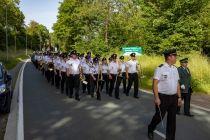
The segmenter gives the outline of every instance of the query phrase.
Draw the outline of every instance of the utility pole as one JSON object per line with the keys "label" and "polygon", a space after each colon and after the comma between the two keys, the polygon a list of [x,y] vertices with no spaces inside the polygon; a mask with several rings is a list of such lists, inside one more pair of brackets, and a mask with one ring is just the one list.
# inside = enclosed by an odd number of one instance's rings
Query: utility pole
{"label": "utility pole", "polygon": [[40,35],[40,52],[41,50],[41,33]]}
{"label": "utility pole", "polygon": [[108,46],[108,27],[109,23],[110,11],[109,13],[110,9],[110,3],[108,0],[106,6],[107,4],[107,10],[105,24],[105,41],[107,44]]}
{"label": "utility pole", "polygon": [[5,23],[6,27],[6,59],[8,62],[8,10],[7,3],[5,4],[6,12],[6,25]]}
{"label": "utility pole", "polygon": [[27,34],[27,26],[25,26],[26,33],[25,31],[26,35],[26,39],[25,37],[26,41],[26,49],[25,47],[26,51],[25,49],[26,55],[27,57],[27,37],[28,39]]}
{"label": "utility pole", "polygon": [[16,44],[17,36],[17,31],[15,27],[15,34],[14,38],[15,44],[15,52],[16,54],[17,46],[17,42]]}

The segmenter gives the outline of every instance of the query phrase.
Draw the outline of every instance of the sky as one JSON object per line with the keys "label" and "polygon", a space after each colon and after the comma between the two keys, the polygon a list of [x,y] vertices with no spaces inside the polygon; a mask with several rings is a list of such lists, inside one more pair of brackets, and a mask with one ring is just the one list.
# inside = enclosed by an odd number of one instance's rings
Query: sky
{"label": "sky", "polygon": [[24,13],[25,17],[25,24],[28,25],[32,19],[41,24],[42,24],[48,28],[50,32],[54,31],[52,29],[53,24],[56,23],[57,19],[58,9],[60,4],[58,3],[62,1],[63,0],[20,0],[20,4],[19,6],[22,12]]}

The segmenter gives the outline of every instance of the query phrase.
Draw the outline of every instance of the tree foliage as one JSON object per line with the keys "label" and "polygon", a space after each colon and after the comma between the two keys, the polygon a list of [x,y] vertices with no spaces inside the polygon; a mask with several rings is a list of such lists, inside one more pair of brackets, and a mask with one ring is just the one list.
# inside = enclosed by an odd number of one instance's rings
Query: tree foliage
{"label": "tree foliage", "polygon": [[[24,14],[20,10],[18,6],[19,6],[19,0],[0,0],[0,46],[0,50],[5,50],[6,48],[6,28],[8,32],[8,41],[9,49],[18,49],[25,48],[26,42],[26,33],[28,36],[27,46],[30,48],[31,47],[34,49],[38,49],[40,45],[39,46],[40,39],[41,37],[41,45],[44,46],[44,44],[47,44],[47,39],[49,39],[49,32],[46,28],[46,27],[37,23],[33,21],[31,22],[29,26],[26,26],[24,22]],[[6,10],[7,12],[7,21],[6,18]],[[6,20],[7,22],[7,27],[6,24]],[[37,34],[40,33],[40,35]]]}
{"label": "tree foliage", "polygon": [[210,17],[209,12],[209,0],[128,0],[89,0],[85,1],[79,0],[64,0],[59,7],[58,21],[54,25],[54,36],[62,50],[66,50],[74,48],[81,50],[81,49],[90,50],[103,53],[109,51],[114,48],[119,48],[125,45],[137,45],[142,46],[145,53],[159,53],[168,48],[175,48],[183,52],[189,52],[192,50],[202,51],[209,48],[209,21]]}

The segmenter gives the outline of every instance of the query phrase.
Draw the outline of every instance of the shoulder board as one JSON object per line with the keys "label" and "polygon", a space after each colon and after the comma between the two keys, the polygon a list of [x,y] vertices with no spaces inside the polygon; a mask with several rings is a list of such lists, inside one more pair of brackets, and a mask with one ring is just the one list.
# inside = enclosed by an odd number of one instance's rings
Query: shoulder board
{"label": "shoulder board", "polygon": [[161,67],[160,68],[164,65],[162,64],[157,67]]}
{"label": "shoulder board", "polygon": [[173,66],[176,68],[177,68],[174,64]]}

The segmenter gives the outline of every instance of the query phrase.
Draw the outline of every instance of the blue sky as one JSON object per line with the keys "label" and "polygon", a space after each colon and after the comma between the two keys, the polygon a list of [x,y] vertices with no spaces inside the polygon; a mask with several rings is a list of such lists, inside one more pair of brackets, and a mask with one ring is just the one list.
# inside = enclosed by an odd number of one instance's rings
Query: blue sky
{"label": "blue sky", "polygon": [[42,24],[47,27],[50,31],[51,33],[52,31],[51,27],[53,26],[53,23],[55,23],[57,19],[58,9],[60,4],[58,3],[62,1],[63,0],[20,0],[20,4],[19,6],[22,12],[24,13],[25,17],[25,23],[27,24],[32,20],[34,20],[41,24]]}

